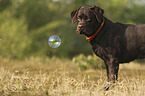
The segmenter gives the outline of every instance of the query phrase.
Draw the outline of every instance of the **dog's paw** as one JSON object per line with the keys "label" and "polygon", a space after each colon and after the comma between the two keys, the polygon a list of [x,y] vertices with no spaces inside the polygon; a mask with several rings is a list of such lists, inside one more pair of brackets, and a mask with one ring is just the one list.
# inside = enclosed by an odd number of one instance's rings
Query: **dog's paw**
{"label": "dog's paw", "polygon": [[111,84],[107,84],[104,88],[105,91],[107,91],[114,87],[115,85],[115,83]]}

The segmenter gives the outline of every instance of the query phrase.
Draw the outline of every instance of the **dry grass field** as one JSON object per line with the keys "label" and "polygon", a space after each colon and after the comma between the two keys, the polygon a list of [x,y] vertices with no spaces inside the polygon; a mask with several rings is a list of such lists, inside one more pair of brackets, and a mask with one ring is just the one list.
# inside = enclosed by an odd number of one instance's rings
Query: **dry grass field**
{"label": "dry grass field", "polygon": [[115,87],[108,91],[104,91],[103,88],[107,83],[106,69],[94,70],[92,69],[84,71],[79,71],[77,66],[76,65],[73,61],[74,60],[66,59],[60,59],[55,57],[49,58],[37,58],[32,57],[28,59],[28,58],[22,61],[13,60],[7,59],[0,57],[0,92],[1,96],[145,96],[145,65],[140,65],[136,63],[132,62],[130,64],[120,65],[119,75],[119,79],[118,81],[115,85]]}

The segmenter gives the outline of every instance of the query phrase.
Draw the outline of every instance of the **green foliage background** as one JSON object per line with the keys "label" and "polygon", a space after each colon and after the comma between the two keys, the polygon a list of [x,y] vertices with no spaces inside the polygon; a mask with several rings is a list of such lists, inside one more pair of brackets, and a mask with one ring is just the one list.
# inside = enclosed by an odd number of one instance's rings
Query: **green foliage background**
{"label": "green foliage background", "polygon": [[[0,0],[0,55],[3,57],[9,57],[19,59],[21,59],[25,57],[34,56],[46,56],[53,57],[51,56],[66,57],[72,57],[81,53],[83,53],[86,55],[92,54],[92,52],[88,43],[85,39],[85,37],[80,35],[75,34],[76,24],[71,24],[70,13],[74,10],[80,6],[88,6],[95,5],[99,6],[105,10],[104,16],[105,16],[115,22],[120,21],[118,22],[127,23],[145,23],[145,17],[144,19],[145,14],[144,9],[145,11],[145,4],[143,0]],[[50,47],[49,46],[47,42],[48,38],[52,35],[58,35],[62,39],[62,43],[60,47],[55,49],[54,49]]]}

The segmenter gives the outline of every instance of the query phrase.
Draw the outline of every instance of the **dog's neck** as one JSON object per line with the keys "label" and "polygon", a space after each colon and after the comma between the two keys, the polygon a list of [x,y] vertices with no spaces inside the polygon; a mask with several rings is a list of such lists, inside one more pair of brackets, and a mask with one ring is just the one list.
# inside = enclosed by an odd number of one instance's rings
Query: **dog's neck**
{"label": "dog's neck", "polygon": [[[112,26],[114,23],[105,17],[103,19],[105,20],[103,20],[104,22],[101,23],[100,25],[100,29],[99,32],[97,34],[93,39],[89,39],[87,38],[89,42],[91,42],[97,39],[99,39],[100,35],[104,34],[106,31],[109,31],[104,29],[108,29],[107,27],[109,27]],[[103,26],[101,26],[101,24],[103,24]],[[109,24],[110,26],[108,26]],[[106,26],[107,25],[107,26]]]}
{"label": "dog's neck", "polygon": [[90,36],[89,37],[85,35],[86,39],[90,40],[89,41],[94,39],[96,36],[100,31],[104,25],[105,19],[103,17],[102,24],[101,22],[100,26],[95,33]]}
{"label": "dog's neck", "polygon": [[103,42],[107,42],[107,39],[105,38],[107,38],[110,31],[111,29],[112,31],[112,26],[114,26],[114,23],[105,17],[104,16],[105,21],[103,26],[99,33],[97,34],[93,40],[88,40],[88,41],[91,45],[93,48],[94,47],[96,46],[92,46],[93,45],[96,45],[97,48],[97,46],[101,46]]}

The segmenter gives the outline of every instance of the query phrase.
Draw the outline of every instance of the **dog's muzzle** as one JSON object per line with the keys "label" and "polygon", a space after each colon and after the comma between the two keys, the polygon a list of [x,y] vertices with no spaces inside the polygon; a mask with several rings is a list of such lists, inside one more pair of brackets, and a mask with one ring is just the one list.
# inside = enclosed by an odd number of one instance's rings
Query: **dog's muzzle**
{"label": "dog's muzzle", "polygon": [[82,25],[78,25],[77,28],[76,32],[77,34],[81,34],[82,32],[82,30],[84,26]]}

